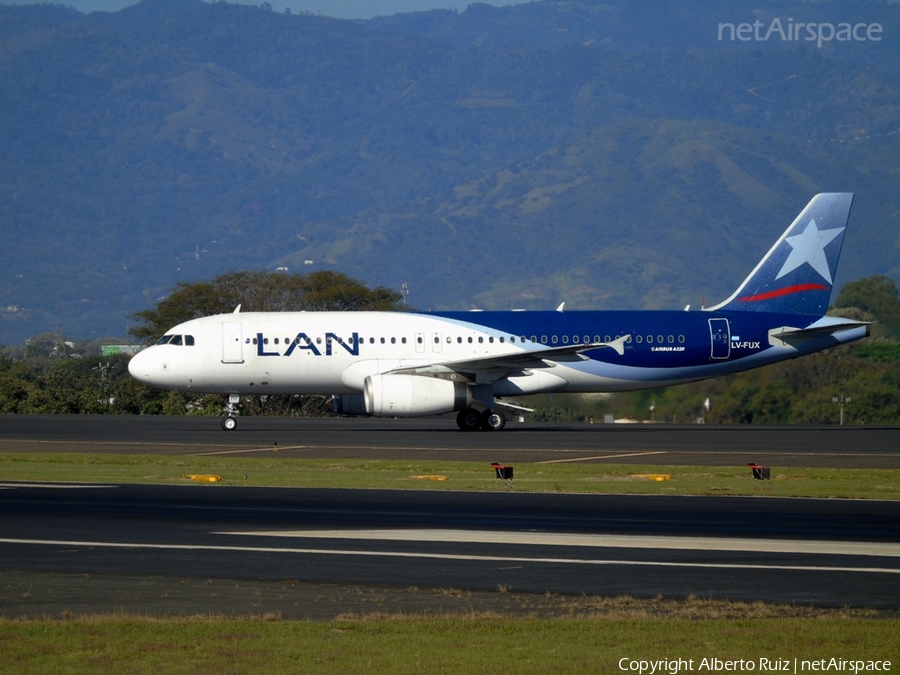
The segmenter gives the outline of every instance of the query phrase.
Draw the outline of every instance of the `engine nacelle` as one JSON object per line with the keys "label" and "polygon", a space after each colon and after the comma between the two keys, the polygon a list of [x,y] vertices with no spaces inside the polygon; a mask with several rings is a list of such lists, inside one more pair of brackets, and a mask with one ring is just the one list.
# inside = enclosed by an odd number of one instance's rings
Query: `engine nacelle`
{"label": "engine nacelle", "polygon": [[364,390],[366,412],[371,415],[380,416],[408,417],[441,414],[465,409],[471,406],[471,395],[467,385],[448,380],[416,375],[387,375],[371,375],[365,379]]}
{"label": "engine nacelle", "polygon": [[332,395],[332,406],[335,413],[345,415],[356,415],[363,416],[368,415],[366,408],[365,398],[363,394],[346,394],[342,395]]}

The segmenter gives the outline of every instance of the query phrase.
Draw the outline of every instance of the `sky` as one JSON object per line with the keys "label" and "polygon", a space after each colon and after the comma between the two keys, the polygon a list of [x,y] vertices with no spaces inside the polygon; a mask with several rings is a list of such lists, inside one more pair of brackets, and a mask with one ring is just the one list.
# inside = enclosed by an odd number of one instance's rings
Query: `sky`
{"label": "sky", "polygon": [[[287,7],[293,12],[309,12],[337,18],[354,19],[366,19],[381,15],[385,16],[400,13],[441,9],[454,9],[463,10],[474,0],[268,0],[273,10],[281,12]],[[137,4],[138,0],[58,0],[59,4],[72,7],[83,13],[98,11],[114,12],[130,5]],[[522,3],[530,0],[477,0],[481,3],[502,6]],[[42,4],[47,0],[0,0],[0,4]],[[261,5],[265,0],[228,0],[239,4]]]}

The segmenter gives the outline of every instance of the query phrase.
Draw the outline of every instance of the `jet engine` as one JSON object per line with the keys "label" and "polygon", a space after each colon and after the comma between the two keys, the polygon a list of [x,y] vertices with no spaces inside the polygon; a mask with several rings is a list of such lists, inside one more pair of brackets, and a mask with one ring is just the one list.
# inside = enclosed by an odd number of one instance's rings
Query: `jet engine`
{"label": "jet engine", "polygon": [[471,406],[471,395],[467,385],[444,379],[412,375],[371,375],[365,379],[364,392],[366,412],[371,415],[380,416],[407,417],[439,414],[466,409]]}

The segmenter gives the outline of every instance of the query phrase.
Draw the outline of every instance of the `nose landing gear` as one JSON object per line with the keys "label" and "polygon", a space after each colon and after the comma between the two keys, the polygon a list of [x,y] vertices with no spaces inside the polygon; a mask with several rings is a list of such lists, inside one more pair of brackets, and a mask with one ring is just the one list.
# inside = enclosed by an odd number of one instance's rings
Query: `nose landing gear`
{"label": "nose landing gear", "polygon": [[226,406],[227,415],[221,421],[221,428],[226,431],[233,431],[237,426],[237,416],[239,413],[240,396],[236,394],[229,394]]}

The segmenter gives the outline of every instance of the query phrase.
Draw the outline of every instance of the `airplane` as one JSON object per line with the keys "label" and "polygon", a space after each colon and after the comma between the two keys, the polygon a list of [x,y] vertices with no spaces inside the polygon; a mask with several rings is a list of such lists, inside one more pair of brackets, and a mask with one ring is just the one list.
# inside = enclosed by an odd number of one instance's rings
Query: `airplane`
{"label": "airplane", "polygon": [[235,430],[240,395],[331,394],[335,413],[390,417],[408,417],[455,413],[460,430],[503,430],[508,415],[531,412],[508,398],[541,393],[583,393],[618,392],[679,384],[734,373],[809,354],[869,336],[868,323],[825,315],[854,195],[850,193],[816,194],[728,300],[701,310],[566,311],[563,304],[554,311],[302,312],[241,312],[240,304],[233,313],[193,319],[171,328],[157,343],[132,356],[128,371],[138,380],[163,389],[229,395],[222,428]]}

